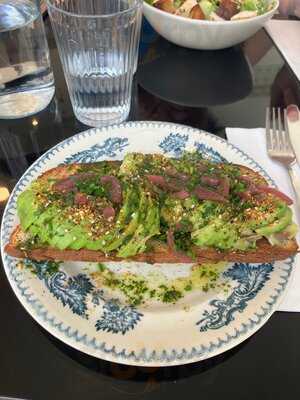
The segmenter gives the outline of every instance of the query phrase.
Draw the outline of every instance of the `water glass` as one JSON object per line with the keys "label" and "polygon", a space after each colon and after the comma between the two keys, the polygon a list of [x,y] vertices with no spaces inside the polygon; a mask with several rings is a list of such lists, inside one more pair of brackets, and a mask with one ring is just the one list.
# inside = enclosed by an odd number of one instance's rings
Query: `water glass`
{"label": "water glass", "polygon": [[136,70],[142,13],[142,0],[47,0],[48,8],[65,75],[66,80],[74,112],[77,119],[89,126],[99,127],[122,122],[126,119],[130,111],[132,80]]}
{"label": "water glass", "polygon": [[35,113],[46,107],[50,102],[54,94],[54,81],[49,58],[49,51],[47,42],[41,13],[39,0],[0,0],[0,118],[18,118],[27,116]]}

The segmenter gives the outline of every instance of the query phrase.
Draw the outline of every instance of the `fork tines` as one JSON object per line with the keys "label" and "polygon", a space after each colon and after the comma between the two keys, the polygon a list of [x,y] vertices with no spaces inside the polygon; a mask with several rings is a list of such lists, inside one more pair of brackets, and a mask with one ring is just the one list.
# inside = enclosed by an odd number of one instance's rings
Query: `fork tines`
{"label": "fork tines", "polygon": [[[266,113],[266,134],[267,148],[268,152],[276,152],[285,153],[289,154],[293,152],[289,138],[287,120],[287,113],[285,108],[283,115],[284,120],[282,125],[282,117],[281,108],[273,108],[271,109],[267,108]],[[284,129],[282,128],[284,123]]]}

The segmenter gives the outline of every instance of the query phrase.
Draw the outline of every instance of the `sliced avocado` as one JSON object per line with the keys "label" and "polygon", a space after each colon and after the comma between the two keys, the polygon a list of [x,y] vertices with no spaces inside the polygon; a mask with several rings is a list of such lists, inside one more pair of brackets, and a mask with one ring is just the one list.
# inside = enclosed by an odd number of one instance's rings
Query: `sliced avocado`
{"label": "sliced avocado", "polygon": [[189,197],[183,201],[184,208],[189,211],[192,211],[198,204],[198,202],[196,198],[194,197]]}
{"label": "sliced avocado", "polygon": [[297,235],[298,231],[298,227],[296,223],[293,222],[287,226],[284,230],[288,235],[288,238],[291,239],[295,237]]}
{"label": "sliced avocado", "polygon": [[51,238],[49,242],[52,247],[59,248],[57,249],[63,250],[70,246],[72,242],[73,238],[70,234],[60,235],[57,234]]}
{"label": "sliced avocado", "polygon": [[260,228],[256,229],[256,233],[259,235],[264,236],[272,235],[271,234],[283,231],[291,222],[292,220],[292,212],[290,208],[287,208],[285,214],[278,220],[267,226]]}
{"label": "sliced avocado", "polygon": [[277,233],[273,233],[273,234],[267,236],[267,240],[269,241],[271,245],[282,245],[285,241],[293,239],[296,235],[298,231],[298,227],[295,223],[291,223],[282,231]]}
{"label": "sliced avocado", "polygon": [[227,223],[218,218],[213,221],[207,225],[202,228],[192,232],[191,236],[192,240],[197,246],[202,247],[208,247],[212,246],[221,249],[227,249],[234,248],[235,244],[238,239],[238,234],[233,224]]}
{"label": "sliced avocado", "polygon": [[[256,244],[256,241],[250,241],[245,238],[240,238],[242,239],[237,240],[234,246],[234,249],[238,250],[242,250],[242,251],[246,250],[250,248],[255,248]],[[258,238],[257,239],[258,241]]]}
{"label": "sliced avocado", "polygon": [[133,236],[128,243],[121,247],[117,256],[126,258],[137,254],[145,251],[146,247],[146,243],[151,237],[160,233],[160,218],[158,204],[149,197],[145,204],[147,206],[142,210],[140,210],[139,217],[139,224]]}
{"label": "sliced avocado", "polygon": [[83,237],[82,236],[80,237],[76,237],[76,240],[72,241],[73,242],[69,245],[68,246],[69,249],[75,250],[79,250],[86,247],[87,239]]}
{"label": "sliced avocado", "polygon": [[40,214],[38,216],[33,223],[29,228],[29,232],[34,236],[36,236],[40,239],[42,243],[48,243],[52,235],[52,222],[54,217],[58,215],[57,208],[55,207],[49,207],[46,209]]}
{"label": "sliced avocado", "polygon": [[146,196],[134,189],[130,189],[126,194],[124,205],[121,210],[119,215],[118,222],[116,231],[110,235],[106,239],[107,244],[104,248],[106,252],[112,251],[120,247],[124,242],[127,238],[134,234],[135,230],[137,229],[139,217],[139,211],[143,206]]}
{"label": "sliced avocado", "polygon": [[[80,249],[79,245],[83,242],[85,243],[87,239],[87,236],[83,229],[80,225],[74,226],[74,225],[62,220],[60,216],[57,217],[52,220],[52,236],[50,240],[50,245],[61,250],[68,248]],[[73,243],[73,247],[71,247]]]}
{"label": "sliced avocado", "polygon": [[88,237],[87,233],[81,225],[75,225],[67,220],[62,218],[61,214],[57,208],[50,206],[42,212],[29,229],[30,233],[35,237],[38,237],[41,243],[48,244],[53,247],[63,250],[67,248],[78,249],[85,247]]}
{"label": "sliced avocado", "polygon": [[138,171],[139,167],[143,164],[145,156],[143,154],[137,153],[128,153],[130,154],[126,154],[122,163],[119,170],[119,175],[130,175],[133,173]]}
{"label": "sliced avocado", "polygon": [[136,210],[132,219],[125,230],[125,231],[118,235],[116,239],[112,241],[109,245],[104,248],[108,252],[112,251],[120,247],[128,237],[132,236],[138,227],[139,212],[137,211]]}
{"label": "sliced avocado", "polygon": [[129,221],[131,214],[134,210],[138,208],[139,197],[139,193],[137,189],[137,188],[129,186],[128,186],[125,191],[124,198],[124,202],[122,207],[119,213],[118,220],[120,226],[124,226]]}
{"label": "sliced avocado", "polygon": [[193,226],[193,230],[196,231],[196,230],[201,228],[209,223],[214,220],[215,220],[218,215],[222,215],[222,206],[217,204],[216,202],[210,201],[204,201],[203,203],[192,209],[194,210],[189,214],[189,219]]}
{"label": "sliced avocado", "polygon": [[289,209],[287,204],[283,202],[280,202],[277,208],[276,216],[278,220],[279,219],[282,218],[285,214],[287,210],[288,209]]}
{"label": "sliced avocado", "polygon": [[184,209],[182,205],[180,200],[174,198],[168,197],[165,201],[163,206],[161,209],[161,215],[166,222],[170,225],[174,225],[175,224],[181,220],[184,212]]}
{"label": "sliced avocado", "polygon": [[80,249],[85,248],[88,241],[88,238],[87,231],[85,231],[83,227],[79,226],[75,226],[74,228],[70,230],[66,235],[71,236],[71,242],[65,247],[67,248],[75,250],[79,250]]}
{"label": "sliced avocado", "polygon": [[17,209],[18,215],[20,219],[20,224],[23,230],[26,231],[34,222],[39,216],[39,209],[38,205],[36,201],[35,194],[32,190],[28,189],[20,194],[17,200]]}
{"label": "sliced avocado", "polygon": [[51,221],[47,226],[47,229],[42,230],[43,228],[43,223],[47,220],[45,212],[41,217],[38,226],[34,226],[35,230],[34,231],[37,235],[52,246],[62,250],[68,248],[76,250],[83,248],[91,250],[100,250],[104,252],[108,252],[118,247],[123,243],[125,236],[121,239],[120,230],[126,226],[127,232],[133,234],[135,229],[130,221],[128,226],[129,218],[135,208],[135,198],[139,198],[138,194],[135,191],[131,190],[125,196],[125,202],[119,214],[117,227],[107,234],[100,237],[96,240],[92,240],[88,235],[88,231],[83,227],[85,226],[75,225],[62,219],[60,213],[55,213],[51,215],[47,209],[48,216]]}
{"label": "sliced avocado", "polygon": [[288,208],[287,204],[283,202],[279,202],[276,208],[276,209],[271,212],[267,209],[268,210],[264,210],[264,218],[259,221],[255,220],[257,219],[252,219],[248,220],[240,226],[240,231],[247,229],[251,229],[251,230],[255,231],[259,228],[262,228],[268,226],[274,222],[275,221],[282,218],[285,214]]}
{"label": "sliced avocado", "polygon": [[[149,206],[147,197],[143,191],[140,195],[140,198],[139,207],[137,211],[135,211],[133,219],[134,226],[133,225],[134,229],[130,229],[130,235],[127,235],[126,239],[127,239],[125,244],[119,249],[118,255],[123,253],[123,248],[127,249],[127,247],[128,243],[130,248],[133,241],[131,240],[138,237],[142,234],[143,230],[143,226],[141,226],[141,223],[145,224],[147,209]],[[135,253],[132,246],[132,251],[134,254],[130,254],[132,255],[137,254]],[[130,226],[132,224],[129,224],[129,228]],[[126,254],[126,249],[125,252]]]}
{"label": "sliced avocado", "polygon": [[85,248],[89,250],[95,250],[95,251],[99,250],[104,251],[103,248],[104,247],[103,242],[103,238],[96,240],[88,240],[85,245]]}

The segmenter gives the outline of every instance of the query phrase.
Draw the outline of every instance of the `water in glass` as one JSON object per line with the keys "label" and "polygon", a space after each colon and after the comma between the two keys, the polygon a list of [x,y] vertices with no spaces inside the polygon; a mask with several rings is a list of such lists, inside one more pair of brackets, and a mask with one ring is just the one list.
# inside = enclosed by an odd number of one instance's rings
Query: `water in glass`
{"label": "water in glass", "polygon": [[70,0],[48,0],[48,6],[63,66],[71,100],[76,117],[82,122],[91,126],[103,126],[121,122],[127,118],[130,109],[132,81],[136,68],[139,37],[141,21],[141,0],[78,0],[74,1]]}
{"label": "water in glass", "polygon": [[0,118],[15,118],[27,116],[35,113],[41,110],[47,106],[51,100],[54,94],[54,82],[49,59],[49,52],[38,0],[0,0]]}

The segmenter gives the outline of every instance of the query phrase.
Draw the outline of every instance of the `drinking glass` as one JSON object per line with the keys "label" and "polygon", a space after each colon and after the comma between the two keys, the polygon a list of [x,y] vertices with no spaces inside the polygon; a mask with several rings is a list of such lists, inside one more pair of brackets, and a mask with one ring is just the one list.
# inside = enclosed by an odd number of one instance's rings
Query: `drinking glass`
{"label": "drinking glass", "polygon": [[142,0],[47,0],[48,8],[65,75],[70,97],[76,118],[87,125],[99,127],[122,122],[126,119],[130,111],[132,80],[136,70],[142,13]]}
{"label": "drinking glass", "polygon": [[50,64],[49,51],[41,13],[39,0],[0,0],[0,118],[18,118],[28,116],[38,112],[45,108],[50,102],[54,94],[55,89],[53,75]]}

